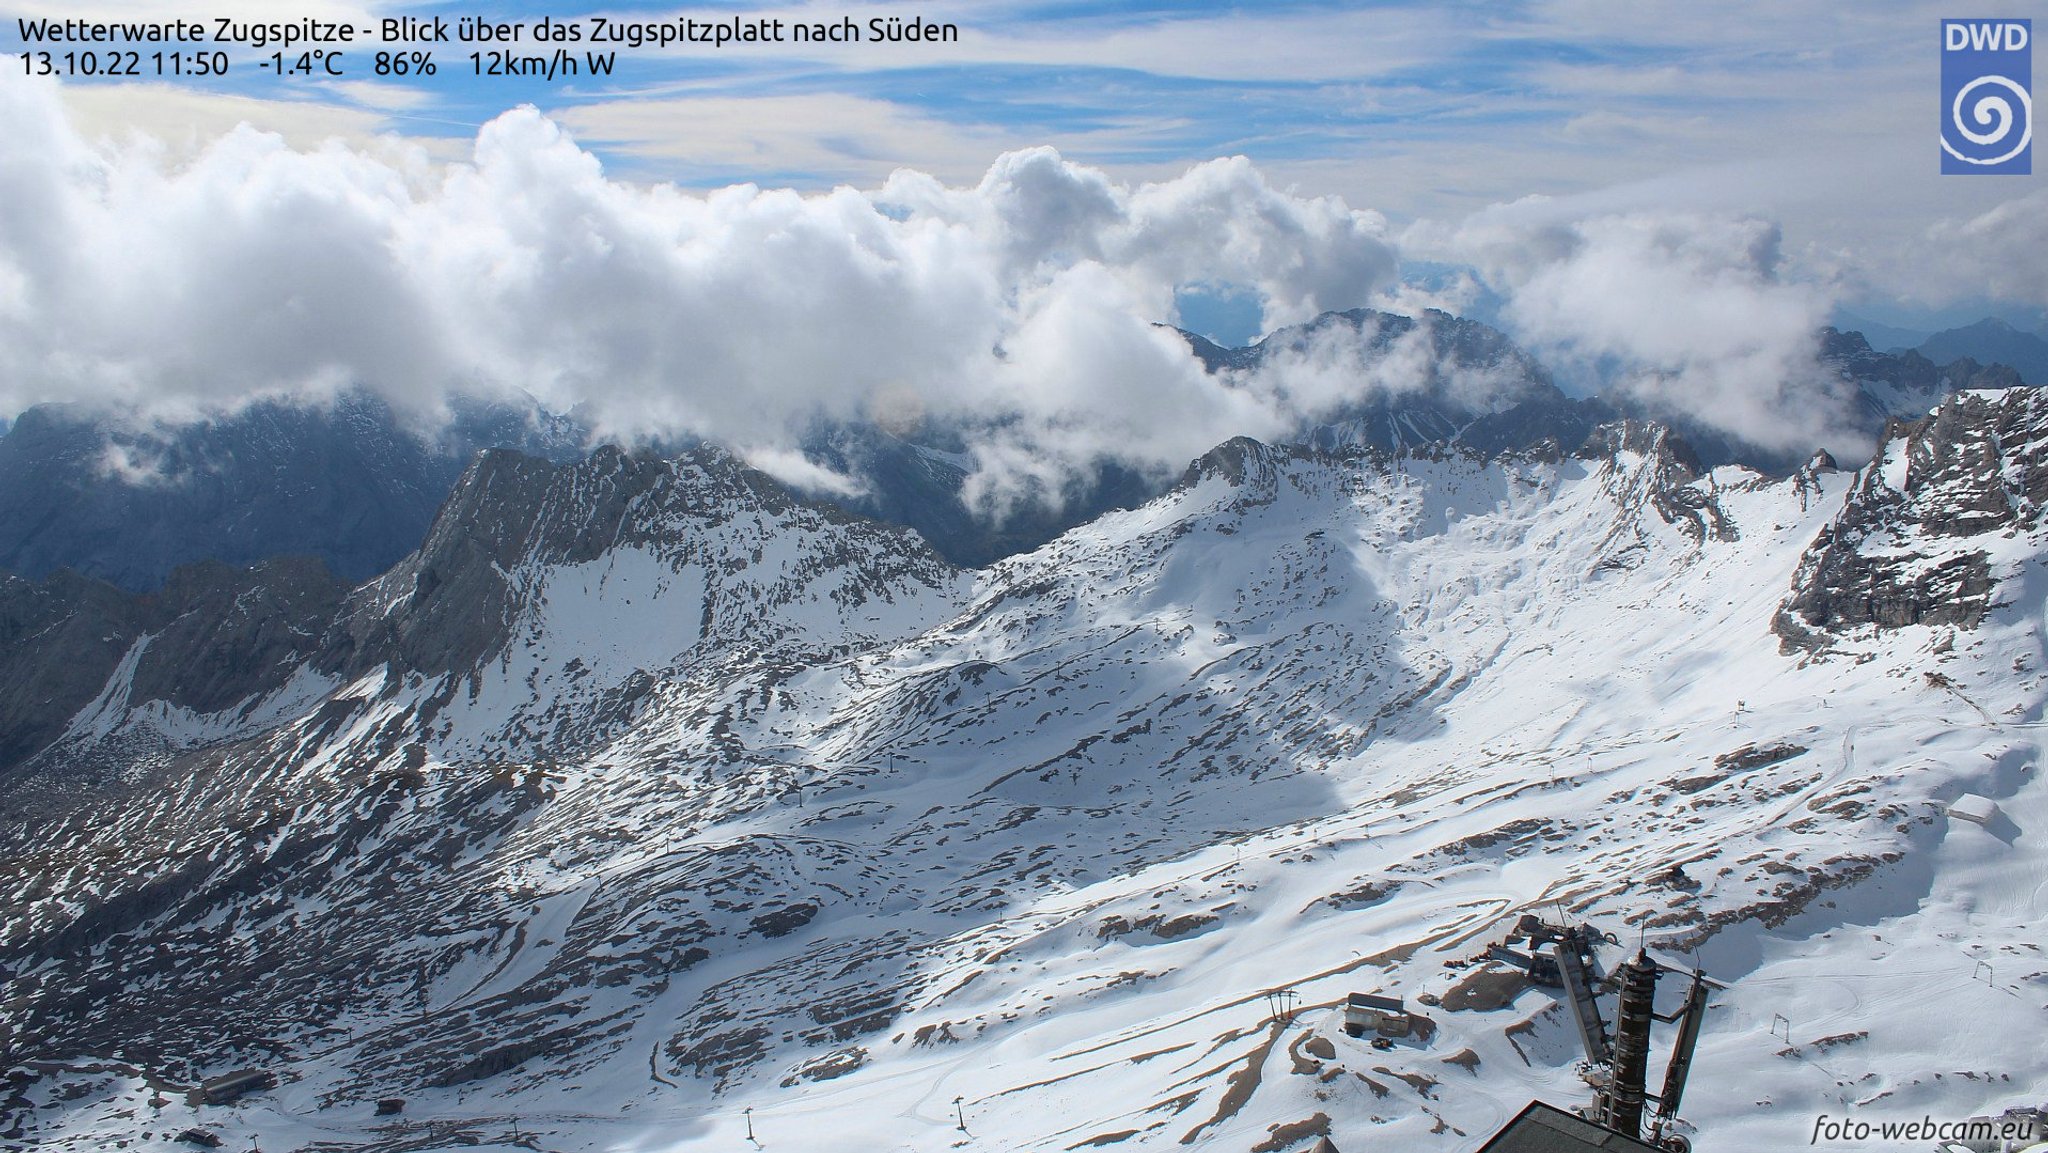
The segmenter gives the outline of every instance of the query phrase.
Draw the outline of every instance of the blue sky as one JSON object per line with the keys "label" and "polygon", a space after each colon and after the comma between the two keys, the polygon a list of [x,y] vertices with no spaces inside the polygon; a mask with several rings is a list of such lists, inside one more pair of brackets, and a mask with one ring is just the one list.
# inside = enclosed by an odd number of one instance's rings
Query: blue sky
{"label": "blue sky", "polygon": [[[1740,435],[1840,446],[1796,383],[1815,380],[1814,331],[1841,311],[1925,330],[1995,312],[2040,329],[2048,313],[2048,195],[2041,178],[1939,175],[1939,6],[1910,0],[1664,5],[1585,0],[1503,3],[933,3],[914,9],[829,4],[387,3],[382,0],[207,0],[209,21],[489,16],[501,21],[744,17],[815,21],[913,15],[960,28],[956,43],[708,46],[623,50],[613,76],[555,81],[471,75],[468,44],[353,44],[347,78],[278,78],[253,66],[270,51],[236,51],[230,76],[212,81],[0,80],[0,409],[91,396],[175,420],[277,393],[372,387],[407,405],[480,388],[527,391],[563,408],[595,404],[621,431],[711,432],[789,466],[797,432],[818,416],[901,410],[971,413],[1008,437],[980,446],[988,473],[1028,487],[1034,471],[1116,454],[1169,470],[1230,435],[1275,435],[1358,381],[1302,372],[1262,393],[1226,389],[1201,376],[1155,322],[1174,320],[1233,343],[1332,308],[1446,309],[1494,321],[1577,389],[1620,380],[1673,406],[1711,413]],[[167,19],[195,13],[180,0],[14,0],[13,18]],[[430,49],[436,76],[372,77],[375,50]]]}
{"label": "blue sky", "polygon": [[[1171,165],[1236,152],[1264,163],[1370,163],[1446,143],[1541,141],[1552,152],[1600,152],[1634,128],[1642,164],[1609,164],[1576,177],[1562,167],[1498,175],[1565,189],[1608,173],[1646,174],[1698,137],[1658,139],[1657,126],[1712,119],[1732,129],[1716,153],[1777,150],[1769,128],[1790,125],[1826,85],[1845,106],[1894,95],[1932,68],[1933,8],[1866,2],[1844,16],[1831,4],[1692,6],[1677,20],[1643,15],[1644,5],[1559,3],[945,4],[909,9],[816,5],[779,8],[712,1],[690,6],[615,2],[594,8],[616,18],[755,16],[818,19],[913,12],[960,26],[959,45],[708,48],[629,52],[611,81],[541,82],[468,76],[467,45],[435,45],[441,71],[430,81],[284,85],[248,68],[193,88],[272,101],[280,96],[382,114],[382,129],[458,139],[509,105],[530,101],[553,113],[691,98],[849,100],[881,103],[906,121],[935,126],[927,154],[877,157],[862,123],[839,124],[822,103],[812,134],[843,162],[789,163],[788,178],[816,182],[871,173],[879,162],[984,165],[972,142],[1054,143],[1075,158],[1113,166]],[[386,15],[486,14],[506,20],[586,17],[589,12],[557,3],[239,4],[262,18],[326,13],[370,21]],[[684,154],[684,125],[665,133],[619,130],[599,147],[653,176],[693,183],[727,180],[736,157]],[[30,0],[19,9],[29,15],[93,13],[142,18],[187,13],[187,5],[134,0],[95,7]],[[368,48],[351,49],[352,80],[362,81]],[[1929,119],[1932,97],[1913,91],[1919,121]]]}
{"label": "blue sky", "polygon": [[[1532,196],[1759,214],[1784,223],[1790,249],[1843,250],[1861,283],[1852,294],[1869,313],[1927,312],[1954,304],[1966,286],[1909,284],[1901,242],[1945,220],[1964,221],[2041,189],[2040,177],[1941,180],[1933,172],[1937,6],[1908,2],[1651,5],[1565,0],[1512,3],[940,3],[918,8],[706,2],[683,9],[662,3],[389,3],[334,0],[289,4],[222,0],[208,14],[264,18],[488,15],[499,20],[766,17],[815,20],[913,14],[959,26],[959,44],[726,47],[623,51],[614,77],[548,81],[470,75],[469,44],[432,45],[439,73],[427,81],[369,78],[370,44],[351,48],[348,81],[276,80],[241,52],[228,79],[163,86],[74,81],[67,87],[87,126],[107,133],[134,126],[176,140],[244,119],[300,143],[397,133],[459,160],[480,125],[512,106],[529,102],[563,124],[618,177],[704,188],[744,181],[805,189],[876,184],[900,166],[971,184],[1001,151],[1044,144],[1130,179],[1161,179],[1212,156],[1245,155],[1286,186],[1384,212],[1393,222],[1448,221]],[[97,6],[22,0],[15,14],[157,19],[190,12],[183,3],[119,0]]]}

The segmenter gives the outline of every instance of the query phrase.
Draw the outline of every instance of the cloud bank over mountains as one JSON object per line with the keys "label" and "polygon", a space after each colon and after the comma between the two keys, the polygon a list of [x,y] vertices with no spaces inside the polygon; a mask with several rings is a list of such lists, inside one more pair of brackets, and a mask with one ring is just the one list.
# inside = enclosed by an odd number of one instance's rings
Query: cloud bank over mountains
{"label": "cloud bank over mountains", "polygon": [[1266,330],[1334,309],[1399,303],[1402,253],[1460,260],[1503,299],[1510,333],[1559,365],[1596,364],[1645,396],[1763,444],[1853,451],[1827,417],[1837,398],[1815,365],[1813,333],[1831,304],[1825,286],[1788,276],[1769,222],[1700,214],[1625,212],[1574,217],[1539,200],[1501,206],[1454,225],[1415,225],[1397,238],[1378,212],[1278,188],[1244,158],[1213,160],[1156,183],[1125,183],[1043,148],[1004,153],[972,187],[902,169],[877,188],[808,194],[744,184],[702,192],[616,181],[554,121],[523,107],[485,124],[466,163],[444,165],[398,146],[372,152],[337,142],[306,151],[245,127],[174,163],[150,140],[86,141],[47,87],[0,81],[0,202],[0,409],[71,400],[143,421],[192,420],[268,396],[313,399],[360,387],[431,423],[450,397],[528,393],[555,410],[575,409],[609,439],[695,434],[731,443],[784,477],[827,488],[852,483],[806,466],[795,447],[819,423],[869,417],[896,426],[931,417],[963,431],[977,471],[969,496],[997,503],[1058,489],[1063,479],[1105,458],[1150,471],[1174,469],[1230,435],[1278,436],[1375,388],[1400,390],[1421,377],[1400,355],[1356,374],[1324,357],[1280,359],[1262,378],[1207,374],[1171,330],[1177,288],[1224,284],[1256,295]]}
{"label": "cloud bank over mountains", "polygon": [[1818,332],[1834,306],[1826,285],[1785,275],[1780,229],[1769,221],[1681,212],[1629,212],[1574,219],[1538,197],[1476,214],[1445,240],[1448,250],[1473,264],[1487,283],[1506,298],[1505,321],[1534,353],[1552,365],[1611,376],[1613,387],[1653,412],[1686,414],[1766,449],[1797,452],[1822,446],[1848,457],[1864,455],[1872,446],[1845,420],[1855,387],[1820,365]]}

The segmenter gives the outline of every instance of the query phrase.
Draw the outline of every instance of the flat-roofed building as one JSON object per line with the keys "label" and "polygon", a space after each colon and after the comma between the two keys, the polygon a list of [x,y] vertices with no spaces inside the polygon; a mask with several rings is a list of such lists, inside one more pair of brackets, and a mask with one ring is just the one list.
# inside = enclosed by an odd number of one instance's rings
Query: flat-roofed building
{"label": "flat-roofed building", "polygon": [[1590,1122],[1574,1114],[1533,1100],[1528,1106],[1482,1146],[1478,1153],[1667,1153],[1658,1147]]}

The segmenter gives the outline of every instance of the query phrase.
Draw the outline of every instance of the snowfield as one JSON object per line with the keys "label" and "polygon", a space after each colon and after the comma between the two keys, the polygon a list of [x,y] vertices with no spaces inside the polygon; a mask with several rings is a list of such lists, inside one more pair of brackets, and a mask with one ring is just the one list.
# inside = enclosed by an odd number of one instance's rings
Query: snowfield
{"label": "snowfield", "polygon": [[[1696,476],[1661,432],[1631,425],[1586,457],[1328,456],[1234,440],[1201,460],[1173,493],[971,575],[936,573],[879,600],[851,527],[736,498],[655,514],[596,555],[517,566],[502,645],[470,666],[296,678],[253,736],[161,713],[110,688],[78,733],[154,724],[189,752],[118,803],[5,841],[6,1002],[16,1137],[44,1148],[170,1149],[189,1125],[262,1149],[1308,1150],[1473,1150],[1532,1099],[1583,1105],[1577,1040],[1555,994],[1474,959],[1529,911],[1610,933],[1608,968],[1643,948],[1718,979],[1681,1113],[1697,1150],[1807,1148],[1817,1119],[1956,1119],[2046,1102],[2048,793],[2042,786],[2044,404],[2029,390],[1958,400],[1951,429],[1895,443],[1863,474],[1816,466],[1778,481],[1731,467]],[[1981,616],[1914,601],[1920,624],[1857,620],[1855,610],[1968,561],[1990,575]],[[1350,991],[1401,996],[1427,1027],[1383,1049],[1341,1030]],[[284,1084],[229,1106],[188,1105],[184,1087],[241,1066],[272,1068]],[[1869,587],[1819,619],[1787,615],[1797,592],[1847,570]],[[2001,815],[1981,825],[1945,811],[1965,792],[1995,801]],[[728,629],[755,565],[780,576]],[[1650,1085],[1660,1082],[1670,1027],[1656,1027]],[[411,611],[387,588],[376,612]]]}

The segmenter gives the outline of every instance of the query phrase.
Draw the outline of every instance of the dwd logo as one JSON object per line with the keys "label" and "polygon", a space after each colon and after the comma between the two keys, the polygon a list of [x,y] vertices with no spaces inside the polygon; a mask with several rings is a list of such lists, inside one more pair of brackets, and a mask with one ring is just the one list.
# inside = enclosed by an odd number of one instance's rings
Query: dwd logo
{"label": "dwd logo", "polygon": [[2032,108],[2031,99],[2031,20],[1943,20],[1942,25],[1942,81],[1941,170],[1944,174],[1993,174],[2026,175],[2031,173]]}

